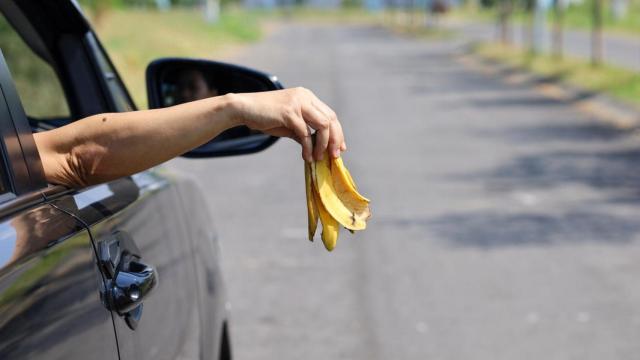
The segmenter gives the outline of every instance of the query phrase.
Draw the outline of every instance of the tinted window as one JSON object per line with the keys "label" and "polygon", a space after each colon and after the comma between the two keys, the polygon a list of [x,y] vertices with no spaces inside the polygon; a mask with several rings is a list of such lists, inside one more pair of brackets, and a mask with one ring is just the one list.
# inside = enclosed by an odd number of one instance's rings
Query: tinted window
{"label": "tinted window", "polygon": [[4,17],[0,15],[0,47],[7,62],[25,111],[29,117],[42,119],[63,118],[70,118],[70,113],[64,93],[58,77],[50,65],[33,53]]}
{"label": "tinted window", "polygon": [[134,109],[127,93],[119,78],[100,47],[92,33],[87,33],[87,40],[90,46],[103,76],[105,82],[113,99],[115,110],[120,111],[130,111]]}
{"label": "tinted window", "polygon": [[4,163],[5,162],[0,162],[0,202],[2,202],[8,199],[7,197],[2,196],[2,195],[10,192],[11,191],[9,188],[7,178],[6,169]]}

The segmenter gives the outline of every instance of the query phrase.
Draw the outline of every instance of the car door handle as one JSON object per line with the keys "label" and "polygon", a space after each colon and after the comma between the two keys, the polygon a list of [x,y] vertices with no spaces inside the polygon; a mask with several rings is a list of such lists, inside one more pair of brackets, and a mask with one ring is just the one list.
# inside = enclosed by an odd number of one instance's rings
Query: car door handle
{"label": "car door handle", "polygon": [[151,293],[158,283],[157,271],[153,267],[142,262],[140,251],[129,234],[123,231],[117,231],[99,241],[98,261],[107,279],[105,292],[101,294],[105,307],[123,317],[129,327],[135,330],[142,315],[143,302]]}
{"label": "car door handle", "polygon": [[106,302],[108,308],[122,316],[127,324],[132,330],[136,329],[141,318],[143,309],[143,300],[150,295],[153,289],[157,286],[158,278],[156,270],[152,267],[140,261],[138,257],[128,255],[122,260],[112,280],[107,283],[107,291]]}
{"label": "car door handle", "polygon": [[136,259],[128,262],[127,270],[121,270],[116,273],[115,278],[111,283],[110,296],[109,300],[111,309],[115,311],[120,315],[125,315],[141,305],[143,301],[157,285],[157,275],[154,268],[141,262],[140,260]]}

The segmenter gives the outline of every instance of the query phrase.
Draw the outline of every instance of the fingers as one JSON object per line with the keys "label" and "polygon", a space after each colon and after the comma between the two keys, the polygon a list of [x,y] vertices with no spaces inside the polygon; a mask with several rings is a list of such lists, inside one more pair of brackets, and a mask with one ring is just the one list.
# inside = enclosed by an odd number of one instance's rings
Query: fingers
{"label": "fingers", "polygon": [[[329,153],[331,157],[335,158],[339,157],[342,144],[344,140],[341,126],[334,111],[320,100],[316,98],[313,102],[313,106],[327,118],[329,122],[328,140],[326,143],[327,147],[324,147],[325,143],[316,143],[316,149],[313,150],[324,153],[325,149]],[[320,149],[317,149],[320,145],[324,146]]]}
{"label": "fingers", "polygon": [[322,101],[317,98],[314,94],[307,90],[306,92],[310,101],[303,105],[302,111],[305,122],[312,128],[316,130],[316,140],[313,155],[315,159],[319,160],[323,159],[323,155],[326,151],[334,158],[340,157],[340,152],[347,148],[344,144],[344,135],[340,124],[334,111]]}
{"label": "fingers", "polygon": [[328,148],[329,152],[333,158],[338,158],[342,150],[343,144],[346,150],[346,146],[344,142],[344,138],[342,128],[340,122],[336,120],[331,123],[331,136],[329,142]]}
{"label": "fingers", "polygon": [[323,160],[324,154],[328,147],[330,139],[330,127],[324,127],[326,128],[317,129],[315,135],[315,145],[313,151],[314,158],[317,160]]}
{"label": "fingers", "polygon": [[278,137],[287,137],[292,139],[300,143],[299,139],[298,138],[293,131],[293,130],[287,128],[283,126],[284,127],[279,127],[271,129],[264,131],[266,134]]}
{"label": "fingers", "polygon": [[290,116],[287,120],[287,128],[291,129],[297,138],[299,143],[302,145],[302,156],[305,161],[309,162],[313,162],[313,145],[311,136],[311,132],[309,128],[300,115]]}
{"label": "fingers", "polygon": [[301,109],[303,121],[311,127],[311,128],[316,130],[315,137],[315,145],[313,151],[313,158],[317,160],[321,160],[329,142],[330,132],[330,122],[327,116],[324,114],[313,104],[312,99],[305,99],[302,104]]}
{"label": "fingers", "polygon": [[[302,156],[306,161],[321,160],[326,151],[333,158],[339,157],[341,151],[345,151],[346,147],[342,127],[334,111],[307,89],[300,88],[264,93],[258,93],[249,103],[256,108],[247,114],[245,121],[247,126],[277,136],[284,136],[294,138],[302,145]],[[315,130],[315,145],[311,137],[312,130]],[[263,104],[259,101],[264,98]],[[271,112],[274,108],[278,111]]]}

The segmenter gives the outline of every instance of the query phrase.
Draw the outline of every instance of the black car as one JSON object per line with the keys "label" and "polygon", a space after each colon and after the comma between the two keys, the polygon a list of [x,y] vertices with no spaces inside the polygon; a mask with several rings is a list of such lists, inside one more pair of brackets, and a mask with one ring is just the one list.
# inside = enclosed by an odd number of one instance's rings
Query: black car
{"label": "black car", "polygon": [[[0,172],[0,359],[231,359],[227,302],[219,264],[220,253],[212,222],[201,192],[192,180],[159,167],[107,183],[82,189],[73,189],[47,184],[32,133],[54,128],[93,114],[135,110],[132,100],[90,25],[75,2],[70,0],[2,0],[0,26],[0,48],[5,56],[0,56],[0,141],[2,157]],[[274,90],[282,87],[274,77],[236,66],[202,60],[169,58],[156,60],[147,69],[147,80],[150,108],[175,104],[177,80],[184,71],[197,72],[214,84],[218,93]],[[261,150],[274,143],[275,138],[237,127],[184,156],[190,157],[211,157],[249,153]]]}

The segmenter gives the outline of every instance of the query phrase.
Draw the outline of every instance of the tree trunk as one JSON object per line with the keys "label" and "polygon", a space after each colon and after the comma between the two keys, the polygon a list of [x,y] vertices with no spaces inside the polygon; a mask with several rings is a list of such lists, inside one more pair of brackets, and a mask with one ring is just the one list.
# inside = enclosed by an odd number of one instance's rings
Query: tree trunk
{"label": "tree trunk", "polygon": [[169,10],[171,6],[171,2],[168,0],[155,0],[156,5],[157,9],[161,11],[165,11]]}
{"label": "tree trunk", "polygon": [[501,42],[506,45],[511,44],[511,38],[510,19],[512,11],[512,0],[501,0],[500,5],[499,17],[500,29],[500,34]]}
{"label": "tree trunk", "polygon": [[560,60],[563,56],[563,41],[564,11],[564,5],[561,0],[554,0],[554,21],[552,42],[553,50],[553,55]]}
{"label": "tree trunk", "polygon": [[414,16],[415,10],[415,4],[414,0],[408,0],[407,5],[408,3],[408,8],[409,24],[409,28],[412,32],[413,31],[415,26]]}
{"label": "tree trunk", "polygon": [[543,50],[543,37],[546,30],[546,19],[545,15],[546,11],[546,7],[541,0],[533,0],[533,19],[532,42],[532,51],[535,55]]}
{"label": "tree trunk", "polygon": [[592,41],[592,45],[591,60],[593,65],[598,65],[602,63],[603,57],[602,30],[602,0],[593,0],[593,8]]}
{"label": "tree trunk", "polygon": [[525,19],[523,22],[523,43],[524,47],[528,52],[533,53],[534,51],[534,38],[535,34],[534,25],[535,27],[534,18],[534,1],[530,0],[525,2]]}

